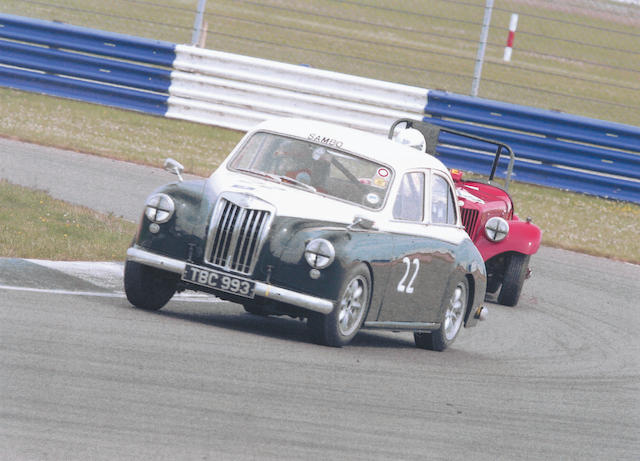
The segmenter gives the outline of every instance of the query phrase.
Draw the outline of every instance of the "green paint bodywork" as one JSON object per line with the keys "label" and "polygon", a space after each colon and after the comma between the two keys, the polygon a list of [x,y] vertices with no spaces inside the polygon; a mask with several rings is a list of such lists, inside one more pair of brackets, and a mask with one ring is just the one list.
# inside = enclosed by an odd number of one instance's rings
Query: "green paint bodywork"
{"label": "green paint bodywork", "polygon": [[[480,305],[484,298],[486,279],[485,266],[479,253],[470,240],[465,240],[461,246],[423,237],[382,232],[375,229],[349,228],[344,224],[282,216],[275,216],[272,220],[268,236],[260,251],[254,271],[250,278],[325,299],[336,300],[346,272],[356,264],[365,263],[371,272],[372,284],[371,302],[367,320],[374,321],[439,322],[445,300],[459,279],[468,277],[473,306]],[[171,196],[175,203],[175,214],[167,223],[161,224],[158,233],[150,232],[148,219],[143,215],[135,242],[137,246],[158,254],[208,267],[204,255],[212,214],[218,199],[209,181],[203,179],[168,184],[156,190]],[[305,245],[318,236],[334,244],[336,259],[330,266],[321,270],[317,280],[310,277],[310,268],[304,257]],[[421,268],[414,281],[415,293],[411,296],[398,290],[397,286],[407,268],[403,259],[418,259]],[[242,301],[229,294],[215,293],[222,297],[236,301]],[[475,323],[473,316],[468,316],[467,327]],[[188,289],[204,289],[189,284]]]}

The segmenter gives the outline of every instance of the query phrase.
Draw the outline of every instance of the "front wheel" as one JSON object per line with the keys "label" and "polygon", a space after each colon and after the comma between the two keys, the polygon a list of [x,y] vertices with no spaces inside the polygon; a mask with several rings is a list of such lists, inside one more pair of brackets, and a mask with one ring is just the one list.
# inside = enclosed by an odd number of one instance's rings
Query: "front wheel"
{"label": "front wheel", "polygon": [[348,272],[344,280],[336,306],[331,313],[326,315],[313,313],[308,320],[308,324],[315,341],[325,345],[335,347],[341,347],[349,343],[358,332],[363,322],[369,307],[371,288],[371,279],[368,269],[364,264],[360,264]]}
{"label": "front wheel", "polygon": [[457,283],[446,305],[440,325],[439,329],[426,333],[414,333],[414,338],[416,346],[420,348],[437,351],[442,351],[451,345],[457,336],[462,326],[468,302],[468,284],[465,278]]}
{"label": "front wheel", "polygon": [[151,311],[159,310],[169,301],[176,291],[178,279],[177,275],[132,261],[127,261],[125,265],[124,276],[124,286],[126,295],[129,302],[138,308]]}
{"label": "front wheel", "polygon": [[498,303],[507,306],[514,306],[518,303],[527,273],[530,256],[518,253],[512,254],[507,263],[501,289],[498,298]]}

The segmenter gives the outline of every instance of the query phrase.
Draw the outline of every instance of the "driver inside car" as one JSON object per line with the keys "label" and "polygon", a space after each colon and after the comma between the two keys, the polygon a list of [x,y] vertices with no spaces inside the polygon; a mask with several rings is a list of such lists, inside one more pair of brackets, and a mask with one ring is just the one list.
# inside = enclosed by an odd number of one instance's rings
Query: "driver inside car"
{"label": "driver inside car", "polygon": [[308,185],[312,186],[319,190],[326,189],[326,184],[329,174],[331,158],[324,147],[316,147],[311,149],[312,146],[306,143],[297,141],[288,141],[282,145],[273,153],[276,160],[275,173],[281,176],[286,176]]}

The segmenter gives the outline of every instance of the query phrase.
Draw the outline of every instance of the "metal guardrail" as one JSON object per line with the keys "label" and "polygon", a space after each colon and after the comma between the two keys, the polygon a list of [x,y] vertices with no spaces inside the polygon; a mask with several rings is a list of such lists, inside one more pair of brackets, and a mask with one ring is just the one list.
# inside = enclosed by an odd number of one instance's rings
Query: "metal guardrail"
{"label": "metal guardrail", "polygon": [[64,24],[4,14],[0,14],[0,85],[31,91],[161,115],[166,113],[172,63],[175,58],[175,44],[105,32]]}
{"label": "metal guardrail", "polygon": [[[438,125],[501,141],[509,145],[514,151],[516,158],[513,176],[515,180],[565,189],[601,196],[640,203],[640,128],[631,126],[528,107],[430,90],[425,111],[425,120]],[[460,150],[449,148],[442,149],[443,160],[453,167],[470,168],[465,162],[469,155]],[[451,144],[473,149],[473,145],[462,140],[449,139]],[[482,163],[484,172],[493,157],[489,157]],[[506,170],[506,162],[501,162],[502,171]]]}
{"label": "metal guardrail", "polygon": [[422,118],[428,90],[420,88],[295,65],[182,45],[177,45],[176,58],[173,65],[176,70],[172,75],[168,116],[215,124],[246,131],[260,121],[273,116],[292,116],[332,122],[377,133],[384,134],[395,119],[405,117]]}
{"label": "metal guardrail", "polygon": [[[271,61],[90,29],[53,22],[0,14],[0,85],[246,131],[260,121],[273,116],[294,116],[329,121],[382,134],[399,118],[423,119],[438,125],[507,143],[516,154],[513,179],[633,202],[640,203],[640,128],[515,105]],[[442,132],[438,152],[447,167],[487,172],[494,155],[478,155],[484,148],[475,141]],[[498,165],[498,176],[506,174],[507,160]]]}

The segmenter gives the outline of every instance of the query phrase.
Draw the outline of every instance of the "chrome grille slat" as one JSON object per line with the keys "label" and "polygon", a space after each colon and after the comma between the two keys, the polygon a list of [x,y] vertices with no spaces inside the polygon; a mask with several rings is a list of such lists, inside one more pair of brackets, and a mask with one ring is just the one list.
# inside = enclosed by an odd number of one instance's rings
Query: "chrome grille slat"
{"label": "chrome grille slat", "polygon": [[216,235],[216,243],[214,243],[214,249],[213,256],[210,261],[215,265],[224,266],[224,256],[226,252],[227,243],[230,239],[230,234],[229,229],[233,221],[237,211],[232,203],[226,202],[223,213],[220,227]]}
{"label": "chrome grille slat", "polygon": [[246,271],[240,257],[243,249],[246,245],[247,225],[248,220],[249,220],[253,210],[242,209],[240,218],[239,219],[239,225],[234,228],[233,235],[233,240],[235,244],[233,249],[230,267],[233,270],[244,272]]}
{"label": "chrome grille slat", "polygon": [[209,233],[205,260],[215,266],[244,274],[251,274],[253,269],[259,248],[270,221],[271,212],[261,209],[246,208],[224,198],[221,198],[212,217]]}
{"label": "chrome grille slat", "polygon": [[249,242],[248,250],[245,256],[245,266],[247,265],[249,260],[250,256],[254,254],[258,246],[259,240],[259,234],[261,229],[262,229],[268,215],[268,212],[256,212],[256,216],[254,217],[254,221],[251,232],[251,239],[247,241]]}
{"label": "chrome grille slat", "polygon": [[243,243],[238,252],[238,257],[234,259],[238,262],[239,267],[244,268],[248,267],[250,260],[249,258],[252,253],[251,250],[254,246],[256,227],[258,220],[259,211],[255,210],[248,210],[245,228],[246,232],[243,236]]}

